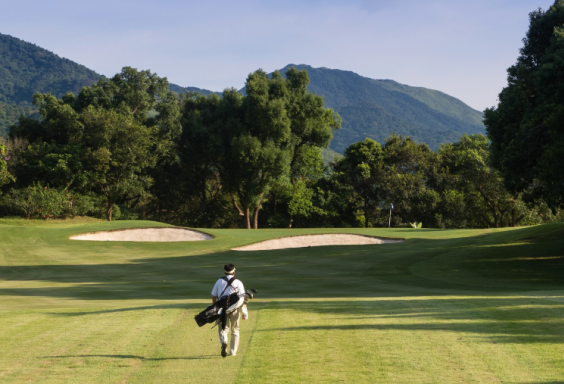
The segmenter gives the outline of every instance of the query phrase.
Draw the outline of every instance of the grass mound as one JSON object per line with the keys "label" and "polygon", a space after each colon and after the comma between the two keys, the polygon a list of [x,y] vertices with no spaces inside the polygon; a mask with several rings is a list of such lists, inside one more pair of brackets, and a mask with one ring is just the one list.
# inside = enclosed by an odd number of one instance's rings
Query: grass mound
{"label": "grass mound", "polygon": [[[240,383],[350,382],[359,383],[389,382],[398,383],[557,383],[564,375],[564,283],[562,275],[564,252],[564,223],[533,227],[497,230],[370,229],[300,230],[204,230],[215,237],[214,241],[181,243],[80,242],[68,240],[74,234],[137,227],[165,226],[154,222],[40,222],[29,225],[3,220],[0,224],[0,342],[7,353],[0,354],[0,381],[9,383],[32,382],[97,382],[174,383],[205,382],[210,376],[221,375],[222,381]],[[250,307],[250,320],[242,322],[240,351],[236,357],[221,359],[216,329],[198,328],[192,317],[209,303],[211,288],[227,262],[233,262],[246,288],[258,288],[259,294]],[[349,233],[388,238],[406,238],[401,244],[319,247],[236,253],[231,248],[279,237],[318,233]]]}

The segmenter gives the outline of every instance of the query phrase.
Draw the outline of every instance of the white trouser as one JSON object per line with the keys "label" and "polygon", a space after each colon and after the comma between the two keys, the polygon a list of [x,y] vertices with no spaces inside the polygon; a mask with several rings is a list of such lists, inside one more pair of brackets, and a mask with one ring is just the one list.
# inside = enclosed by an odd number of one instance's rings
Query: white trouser
{"label": "white trouser", "polygon": [[240,308],[239,308],[226,317],[226,321],[225,328],[221,328],[221,323],[218,328],[220,341],[221,345],[222,343],[228,344],[228,336],[230,328],[231,330],[231,350],[230,348],[231,355],[235,355],[237,352],[239,344],[239,325],[241,314]]}

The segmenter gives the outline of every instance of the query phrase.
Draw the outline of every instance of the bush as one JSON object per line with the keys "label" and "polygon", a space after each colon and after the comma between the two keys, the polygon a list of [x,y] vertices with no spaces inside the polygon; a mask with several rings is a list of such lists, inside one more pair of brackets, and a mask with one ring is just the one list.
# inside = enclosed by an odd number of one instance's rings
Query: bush
{"label": "bush", "polygon": [[[32,217],[38,217],[46,220],[50,218],[62,217],[87,216],[105,218],[104,199],[94,193],[83,195],[64,189],[59,190],[42,185],[38,183],[25,188],[12,190],[3,198],[4,212],[10,214],[23,214],[28,220]],[[119,208],[117,208],[117,216],[120,217]]]}
{"label": "bush", "polygon": [[24,189],[13,190],[8,194],[4,200],[6,205],[17,210],[19,213],[23,213],[28,220],[32,215],[38,214],[39,212],[40,195],[36,186],[32,187],[28,187]]}
{"label": "bush", "polygon": [[27,219],[34,215],[42,217],[45,219],[60,216],[66,211],[67,204],[65,192],[52,189],[47,186],[42,186],[40,182],[26,188],[11,191],[8,196],[8,204],[14,207],[25,215]]}

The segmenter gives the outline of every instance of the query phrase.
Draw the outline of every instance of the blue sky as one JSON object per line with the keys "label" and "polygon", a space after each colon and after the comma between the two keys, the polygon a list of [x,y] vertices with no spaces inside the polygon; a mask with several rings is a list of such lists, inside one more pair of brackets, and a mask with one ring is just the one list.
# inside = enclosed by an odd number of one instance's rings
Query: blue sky
{"label": "blue sky", "polygon": [[242,87],[248,74],[260,67],[269,72],[291,63],[347,70],[375,79],[392,79],[404,84],[436,89],[460,99],[475,109],[482,110],[497,103],[497,96],[506,82],[506,69],[514,63],[528,26],[528,13],[540,7],[546,10],[554,0],[475,0],[471,1],[445,0],[360,0],[340,1],[336,0],[230,1],[130,0],[66,1],[0,0],[0,33],[8,34],[36,44],[108,76],[115,74],[124,66],[149,69],[181,86],[193,86],[219,91],[227,87]]}

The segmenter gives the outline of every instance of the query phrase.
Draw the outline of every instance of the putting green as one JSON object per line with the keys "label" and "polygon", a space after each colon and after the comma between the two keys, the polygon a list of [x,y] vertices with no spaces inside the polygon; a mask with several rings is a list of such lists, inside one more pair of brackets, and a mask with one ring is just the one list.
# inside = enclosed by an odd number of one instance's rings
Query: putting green
{"label": "putting green", "polygon": [[[216,237],[210,241],[169,243],[96,242],[68,240],[74,234],[124,228],[166,226],[155,222],[43,222],[0,219],[0,383],[40,382],[45,383],[206,383],[211,382],[246,383],[560,383],[564,376],[564,223],[502,230],[352,229],[204,230]],[[222,265],[232,261],[237,267],[237,277],[260,292],[250,306],[250,319],[242,322],[240,351],[236,357],[221,358],[216,329],[198,328],[192,317],[208,304],[213,283],[222,273]],[[318,247],[237,253],[232,248],[278,237],[316,233],[352,233],[408,240],[398,244]]]}

